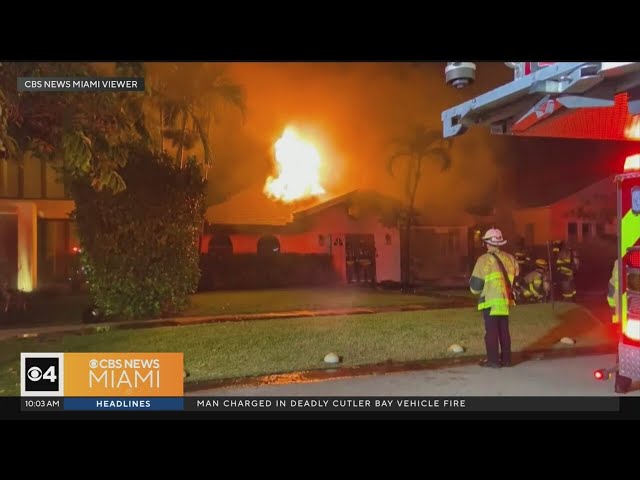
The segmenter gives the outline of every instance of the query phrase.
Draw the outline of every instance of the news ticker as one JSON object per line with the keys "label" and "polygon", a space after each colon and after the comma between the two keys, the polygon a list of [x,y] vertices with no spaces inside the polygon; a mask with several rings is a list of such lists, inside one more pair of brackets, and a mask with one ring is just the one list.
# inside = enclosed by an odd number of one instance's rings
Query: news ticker
{"label": "news ticker", "polygon": [[619,411],[620,406],[618,397],[394,397],[339,396],[319,397],[251,397],[217,396],[201,397],[184,395],[184,359],[182,353],[155,352],[135,353],[63,353],[40,352],[36,353],[21,353],[21,411],[216,411],[254,412],[259,411],[344,411],[348,412],[361,411],[413,412],[436,411],[482,411],[486,412],[515,411],[612,412]]}
{"label": "news ticker", "polygon": [[367,411],[390,412],[462,411],[479,412],[616,412],[620,410],[619,398],[615,397],[346,397],[342,396],[320,397],[252,397],[226,396],[206,397],[189,396],[183,397],[116,398],[112,397],[67,397],[63,398],[41,397],[21,397],[21,411],[192,411],[231,412],[288,411],[315,412],[319,411],[332,412],[342,411],[347,412]]}
{"label": "news ticker", "polygon": [[145,92],[145,87],[144,78],[138,77],[98,77],[94,78],[82,77],[17,77],[17,91],[22,92],[102,92],[106,91],[117,92]]}

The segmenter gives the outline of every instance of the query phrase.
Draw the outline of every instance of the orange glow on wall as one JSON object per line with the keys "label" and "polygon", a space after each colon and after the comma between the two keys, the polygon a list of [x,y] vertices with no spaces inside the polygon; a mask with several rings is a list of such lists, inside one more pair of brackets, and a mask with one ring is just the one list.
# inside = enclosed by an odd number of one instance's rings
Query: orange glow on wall
{"label": "orange glow on wall", "polygon": [[37,270],[37,218],[35,205],[31,202],[20,202],[16,204],[18,227],[18,266],[17,289],[26,292],[31,292],[36,288]]}

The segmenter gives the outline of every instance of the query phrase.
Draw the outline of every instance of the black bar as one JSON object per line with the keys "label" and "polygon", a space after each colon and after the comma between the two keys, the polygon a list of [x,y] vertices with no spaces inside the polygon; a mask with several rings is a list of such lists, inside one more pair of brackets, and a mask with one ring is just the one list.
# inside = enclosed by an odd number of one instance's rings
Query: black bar
{"label": "black bar", "polygon": [[[640,420],[640,396],[612,397],[449,397],[466,400],[467,407],[450,409],[438,408],[425,408],[421,410],[346,410],[308,410],[300,409],[256,410],[250,411],[237,409],[181,411],[48,411],[41,408],[21,412],[22,402],[27,398],[13,397],[0,397],[0,420],[112,420],[116,419],[133,420],[324,420],[332,419],[343,420],[353,419],[370,420],[440,420],[459,419],[514,420],[518,419],[585,420]],[[199,397],[185,397],[185,408],[189,402],[196,401]],[[47,397],[46,400],[58,400],[64,402],[63,397]],[[477,409],[485,406],[491,406],[493,401],[493,410]],[[619,405],[619,409],[608,410],[614,403]],[[206,397],[210,400],[216,398],[220,400],[231,397]],[[394,400],[399,397],[374,397]],[[527,403],[535,401],[536,405],[527,407]],[[473,402],[475,410],[471,410],[469,402]],[[276,398],[274,397],[249,397],[253,398]],[[247,397],[232,397],[238,400]],[[535,409],[526,411],[525,407]],[[353,399],[358,397],[340,397]],[[563,408],[567,410],[555,410]]]}

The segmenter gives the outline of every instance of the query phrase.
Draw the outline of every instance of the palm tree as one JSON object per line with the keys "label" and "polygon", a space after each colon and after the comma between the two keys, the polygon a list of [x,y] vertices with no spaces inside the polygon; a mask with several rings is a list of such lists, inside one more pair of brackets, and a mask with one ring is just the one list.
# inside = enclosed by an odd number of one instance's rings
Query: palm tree
{"label": "palm tree", "polygon": [[184,152],[193,148],[198,141],[203,146],[205,171],[213,162],[210,141],[210,125],[219,119],[219,106],[230,105],[238,109],[245,116],[245,96],[244,89],[229,78],[224,67],[216,64],[196,63],[174,64],[154,72],[154,64],[150,67],[152,90],[152,95],[160,113],[160,149],[164,151],[165,139],[169,139],[176,150],[175,158],[177,163],[184,166]]}
{"label": "palm tree", "polygon": [[396,140],[393,155],[388,159],[387,168],[390,175],[394,176],[394,168],[399,160],[405,161],[406,165],[404,181],[404,192],[407,208],[402,222],[404,227],[405,245],[405,265],[402,269],[403,283],[406,287],[411,284],[411,273],[410,269],[411,253],[411,243],[410,239],[411,229],[414,222],[416,197],[422,176],[424,161],[438,161],[442,172],[450,168],[452,159],[450,155],[451,139],[443,139],[439,131],[420,124],[415,126],[412,132],[404,138]]}

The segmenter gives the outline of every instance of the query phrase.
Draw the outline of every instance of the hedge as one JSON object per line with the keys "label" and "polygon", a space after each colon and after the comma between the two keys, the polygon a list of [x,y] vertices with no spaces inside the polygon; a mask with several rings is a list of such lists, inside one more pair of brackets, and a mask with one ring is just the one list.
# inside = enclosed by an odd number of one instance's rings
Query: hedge
{"label": "hedge", "polygon": [[281,287],[308,286],[330,285],[339,281],[339,277],[333,268],[330,255],[314,254],[280,254],[274,255],[240,254],[215,256],[211,255],[202,255],[200,264],[202,273],[200,282],[199,291],[205,291],[227,289],[247,289]]}
{"label": "hedge", "polygon": [[128,188],[117,195],[107,191],[97,191],[87,182],[75,181],[71,192],[77,205],[73,215],[77,223],[82,250],[82,255],[91,294],[98,308],[108,316],[123,318],[148,318],[176,314],[188,305],[188,295],[196,290],[200,274],[198,244],[204,217],[206,184],[194,159],[190,159],[185,167],[176,166],[168,156],[157,157],[146,149],[131,149],[126,166],[119,171]]}

